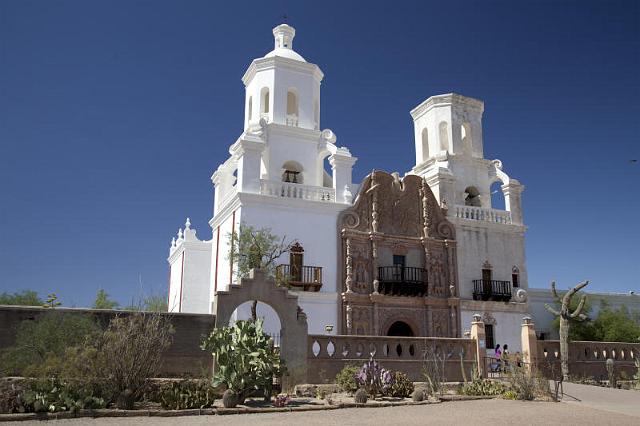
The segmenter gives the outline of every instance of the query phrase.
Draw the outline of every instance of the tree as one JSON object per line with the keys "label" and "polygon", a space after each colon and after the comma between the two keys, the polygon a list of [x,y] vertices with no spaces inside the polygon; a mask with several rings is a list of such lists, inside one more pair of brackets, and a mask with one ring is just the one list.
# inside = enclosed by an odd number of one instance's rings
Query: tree
{"label": "tree", "polygon": [[[292,245],[296,242],[295,240],[287,242],[285,235],[281,238],[271,233],[270,228],[263,228],[257,229],[251,226],[245,224],[241,224],[238,232],[229,233],[229,258],[236,268],[236,274],[238,279],[248,276],[249,271],[254,268],[263,270],[270,277],[274,277],[275,273],[275,263],[280,256],[290,251]],[[251,311],[252,320],[256,321],[257,315],[257,300],[253,300]]]}
{"label": "tree", "polygon": [[132,300],[131,304],[125,307],[124,310],[136,311],[153,312],[168,312],[168,306],[167,301],[165,296],[152,294],[148,296],[141,300],[136,301]]}
{"label": "tree", "polygon": [[46,300],[42,306],[42,307],[46,308],[50,308],[52,309],[61,305],[61,302],[58,301],[58,296],[54,293],[49,293]]}
{"label": "tree", "polygon": [[113,309],[119,306],[119,302],[109,299],[109,296],[104,289],[99,289],[92,307],[94,309]]}
{"label": "tree", "polygon": [[43,306],[43,301],[39,297],[36,291],[30,290],[23,290],[23,291],[10,294],[6,292],[0,293],[0,305],[9,305],[32,306]]}
{"label": "tree", "polygon": [[559,317],[559,321],[561,366],[563,380],[569,380],[568,358],[570,319],[584,320],[588,317],[581,313],[586,301],[586,295],[583,294],[576,308],[572,312],[570,306],[571,300],[574,295],[583,288],[587,286],[589,282],[585,281],[577,285],[564,294],[561,299],[556,290],[556,284],[554,280],[551,285],[553,295],[557,302],[561,303],[560,310],[556,309],[545,303],[545,308],[553,314]]}
{"label": "tree", "polygon": [[614,310],[605,305],[600,311],[597,317],[592,324],[594,338],[591,340],[613,342],[628,342],[637,343],[640,338],[640,325],[634,315],[630,314],[626,306],[622,306],[618,309]]}
{"label": "tree", "polygon": [[19,324],[14,345],[6,350],[2,355],[0,365],[5,374],[40,375],[45,367],[45,361],[52,356],[62,358],[67,348],[81,344],[86,338],[100,332],[99,326],[91,317],[78,313],[69,313],[53,310],[47,312],[36,320],[25,320]]}

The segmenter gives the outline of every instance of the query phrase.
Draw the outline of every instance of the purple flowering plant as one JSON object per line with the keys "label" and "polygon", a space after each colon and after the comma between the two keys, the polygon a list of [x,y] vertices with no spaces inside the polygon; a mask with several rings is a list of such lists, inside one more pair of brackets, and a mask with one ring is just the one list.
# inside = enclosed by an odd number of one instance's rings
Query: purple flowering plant
{"label": "purple flowering plant", "polygon": [[355,376],[356,381],[360,387],[365,389],[369,395],[373,398],[379,395],[385,394],[392,386],[394,381],[393,374],[388,370],[383,368],[377,361],[374,360],[372,355],[368,362],[366,362]]}

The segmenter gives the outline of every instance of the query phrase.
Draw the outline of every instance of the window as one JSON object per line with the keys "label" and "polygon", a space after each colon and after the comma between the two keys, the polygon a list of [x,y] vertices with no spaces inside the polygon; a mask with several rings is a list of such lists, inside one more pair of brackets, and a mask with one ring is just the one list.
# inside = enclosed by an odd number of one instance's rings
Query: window
{"label": "window", "polygon": [[422,132],[422,151],[423,161],[426,161],[430,156],[429,151],[428,130],[427,128],[424,128]]}
{"label": "window", "polygon": [[470,206],[481,207],[481,203],[480,194],[477,188],[473,186],[470,186],[465,189],[464,195],[465,199],[465,205]]}
{"label": "window", "polygon": [[283,171],[282,180],[283,182],[301,184],[303,183],[303,179],[302,172],[303,169],[301,165],[295,161],[288,161],[283,164]]}
{"label": "window", "polygon": [[290,256],[291,280],[300,282],[302,279],[303,262],[304,250],[300,244],[296,242],[290,249]]}
{"label": "window", "polygon": [[252,97],[249,97],[248,104],[248,116],[247,121],[251,121],[252,117]]}
{"label": "window", "polygon": [[512,286],[515,288],[519,287],[519,276],[517,273],[513,273],[512,276]]}
{"label": "window", "polygon": [[263,87],[261,91],[261,113],[269,113],[270,107],[269,109],[270,101],[269,90],[267,87]]}
{"label": "window", "polygon": [[471,154],[472,150],[471,126],[467,121],[461,125],[461,137],[463,149],[465,153]]}
{"label": "window", "polygon": [[441,151],[448,151],[449,147],[448,136],[448,123],[444,121],[439,124],[439,137],[440,147]]}
{"label": "window", "polygon": [[404,267],[405,265],[406,260],[406,256],[402,255],[393,255],[393,262],[394,266],[400,266]]}
{"label": "window", "polygon": [[495,341],[494,328],[493,324],[485,324],[485,336],[486,348],[489,349],[494,349],[495,347]]}

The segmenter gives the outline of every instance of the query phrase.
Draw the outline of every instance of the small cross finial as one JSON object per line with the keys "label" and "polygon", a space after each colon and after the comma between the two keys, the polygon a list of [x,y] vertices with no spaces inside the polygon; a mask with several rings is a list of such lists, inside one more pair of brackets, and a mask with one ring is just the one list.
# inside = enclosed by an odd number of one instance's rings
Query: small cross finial
{"label": "small cross finial", "polygon": [[288,17],[285,12],[282,16],[282,23],[287,24],[288,24]]}

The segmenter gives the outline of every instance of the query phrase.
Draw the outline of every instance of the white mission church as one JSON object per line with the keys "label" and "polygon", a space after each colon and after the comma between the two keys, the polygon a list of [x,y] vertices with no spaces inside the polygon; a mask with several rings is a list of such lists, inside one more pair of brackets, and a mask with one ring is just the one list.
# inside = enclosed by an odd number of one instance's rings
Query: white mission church
{"label": "white mission church", "polygon": [[[238,230],[241,223],[258,228],[269,227],[274,234],[297,240],[299,244],[279,261],[278,272],[286,274],[308,321],[310,333],[463,337],[473,314],[481,313],[487,326],[487,346],[507,342],[513,351],[519,350],[522,316],[533,316],[539,330],[549,333],[551,318],[541,306],[551,298],[544,289],[529,292],[524,244],[525,230],[521,201],[524,186],[505,172],[501,161],[484,158],[482,129],[483,101],[451,93],[432,96],[411,110],[415,131],[415,165],[403,176],[374,170],[360,183],[352,183],[352,169],[358,158],[346,147],[337,145],[336,135],[329,129],[321,127],[321,93],[322,71],[293,50],[295,29],[284,23],[273,29],[275,48],[264,56],[253,60],[242,79],[246,89],[243,131],[229,149],[229,158],[212,174],[215,196],[211,240],[199,240],[188,221],[170,246],[169,311],[211,314],[216,291],[225,290],[237,280],[229,256],[229,234]],[[491,188],[497,181],[504,196],[505,211],[492,206]],[[278,321],[265,312],[267,327],[278,328]],[[248,316],[248,307],[237,310],[237,318]]]}

